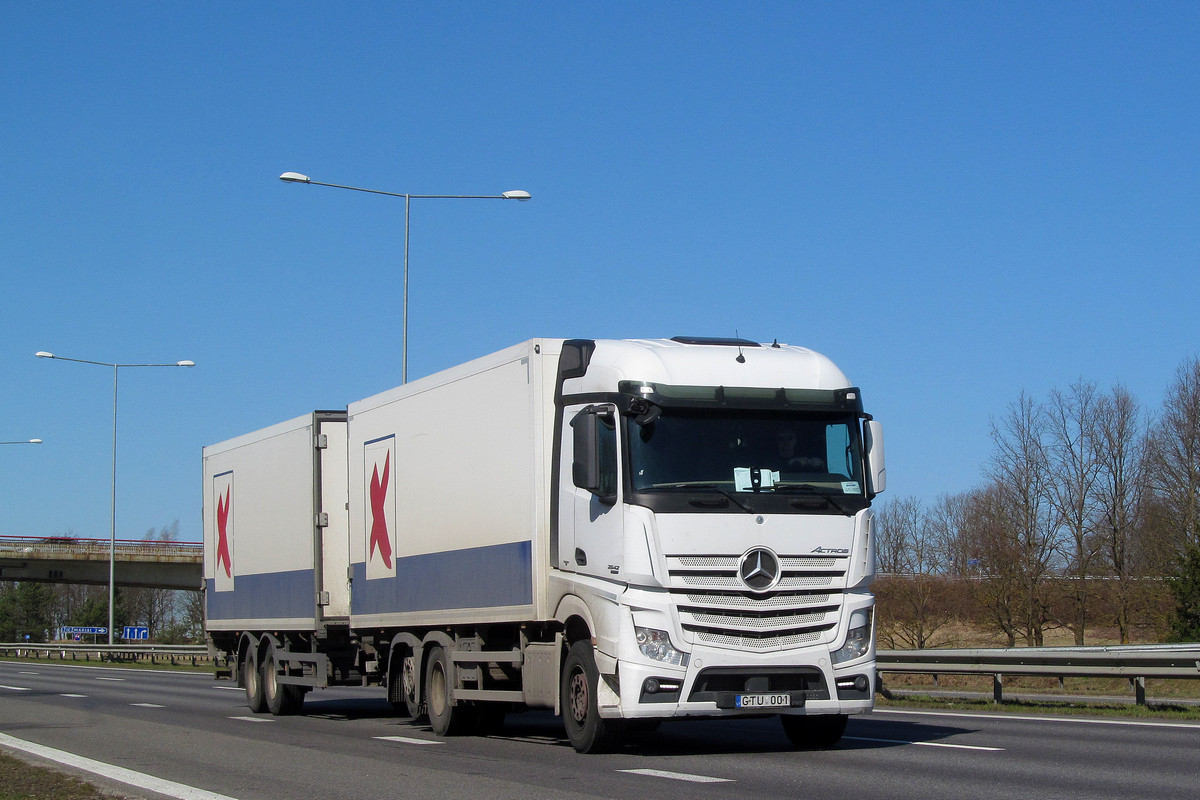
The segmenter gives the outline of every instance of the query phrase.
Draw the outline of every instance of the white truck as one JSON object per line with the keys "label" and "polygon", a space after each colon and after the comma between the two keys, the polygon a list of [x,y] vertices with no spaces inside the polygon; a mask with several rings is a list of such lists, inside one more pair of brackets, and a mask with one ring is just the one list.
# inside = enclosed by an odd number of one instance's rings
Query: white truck
{"label": "white truck", "polygon": [[427,717],[437,735],[496,730],[508,713],[543,707],[562,715],[570,743],[581,752],[603,751],[629,730],[649,730],[665,719],[776,714],[797,747],[831,747],[842,735],[848,715],[871,710],[876,680],[873,626],[874,531],[871,499],[885,487],[882,430],[862,409],[861,394],[828,358],[798,346],[679,336],[670,340],[535,339],[333,411],[320,411],[203,449],[207,634],[213,647],[224,653],[254,712],[296,713],[311,688],[381,684],[398,712]]}

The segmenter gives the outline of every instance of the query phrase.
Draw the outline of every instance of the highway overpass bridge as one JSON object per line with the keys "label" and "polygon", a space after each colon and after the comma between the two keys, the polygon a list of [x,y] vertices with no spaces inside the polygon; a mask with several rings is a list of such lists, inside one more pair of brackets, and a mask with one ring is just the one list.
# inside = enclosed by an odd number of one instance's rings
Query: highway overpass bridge
{"label": "highway overpass bridge", "polygon": [[[110,540],[63,537],[0,537],[0,580],[101,585],[109,585]],[[195,543],[130,540],[117,540],[115,548],[115,579],[118,586],[146,588],[196,590],[202,589],[203,545]]]}

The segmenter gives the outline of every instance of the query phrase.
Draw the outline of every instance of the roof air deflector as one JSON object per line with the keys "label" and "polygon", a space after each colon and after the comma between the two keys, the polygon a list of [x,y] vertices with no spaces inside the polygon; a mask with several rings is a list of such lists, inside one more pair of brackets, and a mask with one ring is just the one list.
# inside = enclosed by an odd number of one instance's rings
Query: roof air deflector
{"label": "roof air deflector", "polygon": [[681,344],[698,345],[710,345],[744,347],[761,347],[760,343],[740,338],[703,337],[687,336],[675,336],[670,340]]}

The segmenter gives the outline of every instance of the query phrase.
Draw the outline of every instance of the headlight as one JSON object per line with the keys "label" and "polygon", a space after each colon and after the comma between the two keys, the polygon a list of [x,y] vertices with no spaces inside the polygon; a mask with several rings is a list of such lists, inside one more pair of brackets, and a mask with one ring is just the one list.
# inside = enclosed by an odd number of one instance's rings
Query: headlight
{"label": "headlight", "polygon": [[871,631],[872,609],[854,611],[850,620],[850,628],[844,645],[831,654],[832,663],[836,664],[858,658],[868,653],[871,645]]}
{"label": "headlight", "polygon": [[639,627],[635,627],[636,639],[640,650],[643,655],[654,660],[679,666],[687,666],[689,662],[689,655],[674,648],[667,632],[659,630]]}

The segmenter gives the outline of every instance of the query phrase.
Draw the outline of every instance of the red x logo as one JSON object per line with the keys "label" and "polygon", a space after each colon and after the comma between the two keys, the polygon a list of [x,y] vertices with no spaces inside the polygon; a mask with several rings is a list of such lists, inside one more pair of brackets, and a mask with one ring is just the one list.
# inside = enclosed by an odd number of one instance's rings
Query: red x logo
{"label": "red x logo", "polygon": [[390,451],[385,459],[382,480],[376,463],[371,480],[370,493],[373,521],[370,537],[370,545],[369,560],[373,557],[377,546],[385,565],[388,569],[392,569],[392,552],[389,533],[387,527],[385,506],[384,506],[389,484],[390,462]]}
{"label": "red x logo", "polygon": [[227,528],[230,509],[230,497],[231,487],[227,487],[224,498],[218,498],[217,518],[218,534],[217,557],[217,569],[221,568],[223,562],[227,577],[232,577]]}

